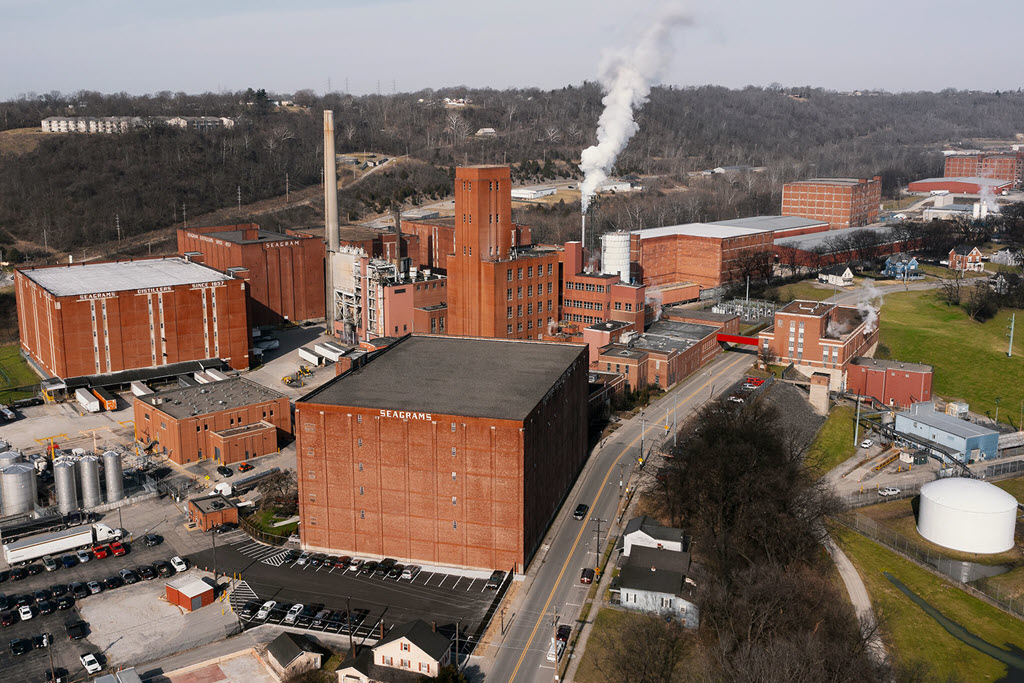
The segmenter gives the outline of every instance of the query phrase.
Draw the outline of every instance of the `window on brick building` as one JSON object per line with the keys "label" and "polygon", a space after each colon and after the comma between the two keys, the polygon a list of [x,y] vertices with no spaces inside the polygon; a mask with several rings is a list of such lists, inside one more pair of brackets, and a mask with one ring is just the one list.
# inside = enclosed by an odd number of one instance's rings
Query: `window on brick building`
{"label": "window on brick building", "polygon": [[317,525],[317,518],[315,517],[311,517],[309,518],[311,526],[312,525]]}
{"label": "window on brick building", "polygon": [[457,423],[453,422],[451,424],[451,431],[454,432],[456,431],[456,424]]}
{"label": "window on brick building", "polygon": [[523,278],[523,268],[518,268],[517,271],[517,278],[520,280],[524,279]]}
{"label": "window on brick building", "polygon": [[360,496],[364,495],[364,488],[365,487],[361,486],[359,488],[359,494]]}
{"label": "window on brick building", "polygon": [[507,281],[511,282],[513,279],[513,274],[511,269],[510,268],[507,272]]}
{"label": "window on brick building", "polygon": [[632,311],[633,309],[632,304],[630,303],[626,303],[625,306],[625,310],[628,311]]}
{"label": "window on brick building", "polygon": [[457,529],[457,521],[455,521],[453,520],[452,524],[452,528],[455,529]]}
{"label": "window on brick building", "polygon": [[512,326],[513,325],[509,324],[507,326],[507,334],[511,334],[512,332]]}
{"label": "window on brick building", "polygon": [[531,320],[527,322],[527,329],[533,329],[533,321]]}
{"label": "window on brick building", "polygon": [[456,456],[457,454],[457,449],[454,445],[451,449],[451,454],[452,456]]}
{"label": "window on brick building", "polygon": [[452,496],[451,501],[453,506],[456,505],[457,501],[457,497],[456,496]]}
{"label": "window on brick building", "polygon": [[534,297],[533,296],[533,286],[531,285],[529,286],[528,287],[527,296],[530,298]]}
{"label": "window on brick building", "polygon": [[527,277],[532,279],[533,275],[533,266],[529,266],[527,270]]}
{"label": "window on brick building", "polygon": [[517,291],[517,298],[522,299],[523,297],[523,288],[518,286]]}
{"label": "window on brick building", "polygon": [[621,302],[614,302],[614,310],[621,310]]}
{"label": "window on brick building", "polygon": [[362,447],[363,443],[363,442],[362,438],[358,438],[357,442],[359,447]]}
{"label": "window on brick building", "polygon": [[365,510],[360,510],[360,517],[361,519],[365,519]]}
{"label": "window on brick building", "polygon": [[521,322],[520,321],[517,325],[517,331],[522,332],[523,330],[523,323]]}
{"label": "window on brick building", "polygon": [[513,317],[513,310],[511,306],[507,308],[507,318],[510,319]]}
{"label": "window on brick building", "polygon": [[527,313],[528,315],[532,315],[533,311],[533,305],[534,304],[530,303],[527,306]]}
{"label": "window on brick building", "polygon": [[451,474],[452,476],[452,480],[455,481],[456,481],[457,477],[457,474],[454,470]]}
{"label": "window on brick building", "polygon": [[308,470],[308,479],[313,480],[315,480],[316,476],[315,475],[315,471],[310,470],[309,472]]}
{"label": "window on brick building", "polygon": [[360,462],[358,464],[358,471],[363,471],[363,464],[364,463]]}

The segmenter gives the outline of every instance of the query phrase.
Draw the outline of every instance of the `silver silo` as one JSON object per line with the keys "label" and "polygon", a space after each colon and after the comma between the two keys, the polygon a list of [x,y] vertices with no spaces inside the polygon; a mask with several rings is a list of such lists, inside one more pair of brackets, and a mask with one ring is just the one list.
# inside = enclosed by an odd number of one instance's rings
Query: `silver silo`
{"label": "silver silo", "polygon": [[10,450],[11,447],[9,442],[3,439],[0,439],[0,452],[6,451]]}
{"label": "silver silo", "polygon": [[0,470],[8,466],[25,460],[23,455],[21,452],[14,450],[7,450],[0,453]]}
{"label": "silver silo", "polygon": [[35,469],[30,463],[20,462],[8,466],[0,472],[0,491],[2,491],[2,514],[5,516],[34,511],[36,499],[36,474]]}
{"label": "silver silo", "polygon": [[103,455],[103,460],[105,472],[106,490],[108,503],[120,500],[123,496],[123,476],[121,458],[120,454],[115,451],[106,451]]}
{"label": "silver silo", "polygon": [[76,466],[74,461],[65,460],[54,464],[54,478],[58,508],[62,514],[67,514],[78,509],[77,480]]}
{"label": "silver silo", "polygon": [[102,503],[99,468],[99,458],[92,455],[87,455],[79,460],[79,472],[82,498],[81,503],[82,508],[87,509],[100,505]]}

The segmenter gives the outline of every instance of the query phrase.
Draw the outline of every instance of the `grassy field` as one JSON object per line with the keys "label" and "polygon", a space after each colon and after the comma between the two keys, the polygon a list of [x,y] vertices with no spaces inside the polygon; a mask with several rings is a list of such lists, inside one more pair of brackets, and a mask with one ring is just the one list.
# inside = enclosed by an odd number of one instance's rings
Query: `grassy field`
{"label": "grassy field", "polygon": [[[9,403],[15,400],[32,397],[36,394],[35,385],[39,384],[40,379],[20,355],[20,347],[18,343],[0,345],[0,403]],[[13,391],[14,388],[28,386],[33,388],[26,390]]]}
{"label": "grassy field", "polygon": [[269,534],[280,536],[288,536],[296,531],[298,525],[296,522],[281,526],[273,526],[274,522],[282,521],[276,514],[274,510],[270,509],[257,512],[247,518],[248,522],[255,527]]}
{"label": "grassy field", "polygon": [[[919,269],[923,272],[929,275],[944,279],[949,279],[954,277],[954,271],[944,266],[925,264],[920,264]],[[962,276],[966,279],[981,277],[986,277],[992,273],[985,272],[964,272]]]}
{"label": "grassy field", "polygon": [[1024,501],[1024,477],[1019,477],[1017,478],[1004,480],[992,483],[1008,492],[1020,501]]}
{"label": "grassy field", "polygon": [[1023,311],[1003,310],[992,319],[982,323],[971,321],[961,308],[948,307],[931,291],[903,292],[886,296],[880,317],[881,341],[893,358],[909,362],[927,363],[934,366],[933,393],[947,399],[962,399],[969,403],[972,411],[994,416],[996,405],[994,398],[1001,397],[999,420],[1017,425],[1024,396],[1024,383],[1006,381],[1013,377],[1024,377],[1024,356],[1016,352],[1012,358],[1006,357],[1008,325],[1011,313]]}
{"label": "grassy field", "polygon": [[622,611],[610,609],[600,609],[594,621],[594,625],[587,642],[585,652],[577,670],[575,680],[581,683],[603,683],[606,679],[598,670],[598,663],[606,653],[606,649],[601,645],[606,638],[615,638],[619,632],[629,620],[631,615]]}
{"label": "grassy field", "polygon": [[997,609],[970,596],[906,560],[852,531],[842,531],[838,540],[862,575],[876,611],[880,614],[885,642],[897,659],[904,663],[919,663],[930,667],[926,680],[944,680],[949,676],[966,681],[999,680],[1008,672],[1005,665],[954,638],[884,577],[881,572],[888,571],[949,618],[959,623],[976,635],[1003,649],[1024,647],[1024,623]]}
{"label": "grassy field", "polygon": [[0,153],[10,153],[16,155],[25,154],[34,151],[45,137],[52,134],[44,133],[38,128],[11,129],[4,131],[0,131]]}
{"label": "grassy field", "polygon": [[823,475],[847,459],[853,456],[856,451],[853,441],[854,435],[855,408],[847,406],[837,406],[832,409],[817,436],[809,451],[808,460],[811,465],[819,474]]}
{"label": "grassy field", "polygon": [[[816,281],[807,280],[781,286],[775,289],[780,302],[786,303],[797,299],[819,301],[832,297],[834,288],[823,285],[817,285]],[[840,293],[847,290],[840,288]]]}

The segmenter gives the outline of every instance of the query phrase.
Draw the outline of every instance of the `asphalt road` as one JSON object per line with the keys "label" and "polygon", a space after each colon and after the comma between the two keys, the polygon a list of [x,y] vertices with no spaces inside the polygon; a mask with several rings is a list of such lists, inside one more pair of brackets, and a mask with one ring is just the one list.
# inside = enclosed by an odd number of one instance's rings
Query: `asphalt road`
{"label": "asphalt road", "polygon": [[[647,450],[653,437],[665,434],[665,417],[671,422],[674,414],[680,424],[713,395],[717,396],[740,379],[755,361],[753,353],[726,353],[646,409],[643,420],[638,415],[618,429],[594,453],[544,543],[544,547],[535,562],[541,562],[538,568],[531,567],[527,578],[526,597],[512,617],[512,622],[493,662],[482,662],[482,668],[488,681],[534,681],[553,680],[555,668],[545,657],[554,631],[555,609],[560,623],[568,623],[577,628],[576,620],[589,587],[579,583],[582,567],[595,565],[597,522],[589,520],[602,519],[600,546],[607,544],[608,521],[616,515],[620,500],[618,463],[626,463],[630,468],[639,455],[642,430]],[[571,513],[580,502],[590,506],[587,522],[574,520]]]}
{"label": "asphalt road", "polygon": [[[344,610],[349,603],[352,610],[368,610],[366,623],[378,624],[382,619],[388,627],[416,618],[437,623],[438,629],[453,632],[458,624],[464,640],[475,633],[496,596],[495,591],[485,588],[486,580],[423,571],[413,581],[373,578],[326,567],[297,566],[292,563],[280,563],[285,551],[254,542],[239,531],[219,538],[216,553],[216,571],[222,575],[240,575],[259,599],[291,604],[324,604],[327,609]],[[196,566],[214,568],[213,547],[188,556]]]}

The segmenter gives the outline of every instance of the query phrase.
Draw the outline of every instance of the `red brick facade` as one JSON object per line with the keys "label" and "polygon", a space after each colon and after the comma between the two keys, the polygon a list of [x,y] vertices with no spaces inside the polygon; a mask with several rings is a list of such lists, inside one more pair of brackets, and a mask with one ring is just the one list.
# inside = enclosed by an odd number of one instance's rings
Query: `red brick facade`
{"label": "red brick facade", "polygon": [[55,296],[25,274],[56,268],[66,269],[71,277],[76,269],[87,269],[99,264],[91,263],[18,270],[15,279],[21,349],[52,375],[63,378],[103,374],[130,369],[155,367],[185,361],[220,358],[236,369],[249,369],[249,328],[247,323],[245,282],[238,280],[226,280],[210,269],[210,282],[150,287],[118,291],[116,277],[110,282],[111,291],[68,296]]}
{"label": "red brick facade", "polygon": [[[649,237],[642,231],[630,233],[630,261],[638,266],[640,279],[649,288],[686,282],[696,283],[701,289],[716,288],[738,279],[742,270],[742,260],[752,252],[771,251],[773,246],[772,232],[768,231],[737,235],[729,228],[721,228],[724,237],[690,235],[682,232]],[[713,226],[707,226],[709,232]]]}
{"label": "red brick facade", "polygon": [[933,371],[931,367],[913,363],[902,363],[898,361],[887,361],[868,358],[857,358],[848,366],[846,392],[866,396],[870,396],[887,405],[894,405],[906,408],[914,403],[931,400]]}
{"label": "red brick facade", "polygon": [[830,230],[867,225],[875,222],[878,217],[881,199],[881,178],[877,176],[872,179],[839,179],[823,178],[787,183],[784,187],[781,214],[788,216],[796,216],[825,221],[830,224]]}
{"label": "red brick facade", "polygon": [[958,246],[950,251],[948,257],[948,268],[951,270],[965,272],[984,272],[984,264],[982,258],[982,254],[977,247],[969,247]]}
{"label": "red brick facade", "polygon": [[644,307],[646,287],[623,283],[618,275],[607,275],[583,272],[583,251],[581,242],[567,242],[563,254],[561,300],[561,320],[568,322],[580,323],[587,325],[609,320],[614,320],[632,323],[637,330],[642,330],[644,325]]}
{"label": "red brick facade", "polygon": [[[934,178],[911,182],[908,186],[908,192],[924,192],[943,191],[953,194],[980,194],[982,190],[981,180],[972,180],[968,177],[950,177],[946,179]],[[994,194],[1000,194],[1006,190],[1012,189],[1015,183],[1008,181],[997,181],[989,186]]]}
{"label": "red brick facade", "polygon": [[288,321],[297,322],[325,317],[324,243],[310,234],[294,233],[279,234],[260,230],[257,224],[245,224],[183,229],[179,229],[177,234],[179,255],[190,254],[190,259],[248,282],[249,318],[251,325],[276,325]]}
{"label": "red brick facade", "polygon": [[945,157],[944,177],[978,177],[996,179],[1010,182],[1015,186],[1019,186],[1024,180],[1024,151],[1017,152],[966,155],[956,154]]}

